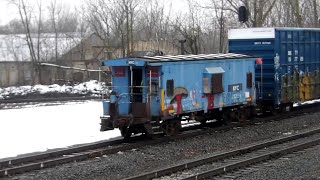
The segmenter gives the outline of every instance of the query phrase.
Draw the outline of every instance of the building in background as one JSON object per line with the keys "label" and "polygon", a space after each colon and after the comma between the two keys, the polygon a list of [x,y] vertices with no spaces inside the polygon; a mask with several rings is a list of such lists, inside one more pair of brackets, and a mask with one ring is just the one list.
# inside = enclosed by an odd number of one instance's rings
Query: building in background
{"label": "building in background", "polygon": [[[56,41],[55,34],[42,34],[39,40],[40,44],[39,53],[39,60],[36,64],[35,70],[39,73],[35,80],[36,84],[64,84],[69,83],[73,84],[94,79],[98,79],[98,71],[85,71],[86,69],[91,70],[98,70],[102,60],[122,57],[123,51],[122,47],[113,47],[106,44],[94,33],[84,38],[78,33],[59,33],[57,40],[57,57],[56,54]],[[12,34],[7,35],[0,35],[0,87],[16,86],[21,85],[30,85],[31,83],[33,63],[31,61],[29,48],[25,39],[25,35],[21,34],[16,35]],[[133,43],[134,51],[131,56],[150,56],[166,54],[176,55],[179,54],[179,47],[167,41],[137,41]],[[37,34],[33,34],[32,36],[35,52],[38,53],[38,39]],[[40,65],[40,63],[45,63],[58,65],[60,66]],[[70,68],[63,68],[58,66],[69,67],[74,67],[74,69]]]}

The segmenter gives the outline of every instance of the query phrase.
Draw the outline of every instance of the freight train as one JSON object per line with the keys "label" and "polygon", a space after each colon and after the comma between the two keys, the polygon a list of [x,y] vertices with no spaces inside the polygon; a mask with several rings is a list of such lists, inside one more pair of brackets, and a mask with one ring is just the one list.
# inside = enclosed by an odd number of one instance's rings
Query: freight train
{"label": "freight train", "polygon": [[112,76],[112,85],[108,88],[112,90],[107,98],[103,98],[103,115],[101,119],[101,131],[111,130],[115,128],[119,128],[123,137],[128,138],[133,134],[142,133],[152,137],[154,131],[154,127],[158,127],[168,135],[173,135],[179,132],[182,119],[194,120],[204,123],[209,120],[214,119],[219,122],[234,121],[242,121],[254,116],[258,112],[267,112],[276,113],[280,111],[290,110],[295,102],[302,102],[307,100],[318,99],[320,95],[320,29],[276,28],[250,28],[246,29],[233,29],[229,31],[229,54],[220,54],[179,55],[175,56],[166,55],[160,56],[145,56],[137,58],[125,58],[102,61],[102,66],[107,66],[111,68]]}
{"label": "freight train", "polygon": [[259,107],[263,112],[268,111],[274,113],[285,110],[290,110],[293,104],[320,98],[320,29],[302,28],[249,28],[247,29],[231,29],[228,34],[229,42],[229,52],[238,53],[261,57],[263,61],[262,71],[256,68],[256,74],[255,81],[263,87],[258,93],[258,103]]}

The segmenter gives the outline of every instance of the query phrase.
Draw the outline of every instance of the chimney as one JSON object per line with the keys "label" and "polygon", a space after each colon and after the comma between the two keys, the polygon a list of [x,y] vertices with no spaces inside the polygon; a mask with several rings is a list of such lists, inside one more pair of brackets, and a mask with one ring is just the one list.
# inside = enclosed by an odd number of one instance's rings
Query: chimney
{"label": "chimney", "polygon": [[180,44],[181,50],[181,55],[184,55],[185,53],[184,43],[186,42],[185,38],[184,40],[179,40],[179,42],[181,45]]}

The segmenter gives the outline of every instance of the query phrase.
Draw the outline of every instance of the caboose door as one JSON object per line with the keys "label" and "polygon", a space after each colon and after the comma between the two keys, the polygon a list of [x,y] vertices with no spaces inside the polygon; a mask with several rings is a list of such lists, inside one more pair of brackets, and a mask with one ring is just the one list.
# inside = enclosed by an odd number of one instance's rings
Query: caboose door
{"label": "caboose door", "polygon": [[130,73],[129,84],[130,84],[129,88],[131,105],[131,112],[134,117],[147,117],[147,108],[145,95],[146,93],[146,89],[144,85],[145,78],[144,77],[144,67],[130,66]]}
{"label": "caboose door", "polygon": [[143,70],[140,68],[134,68],[136,69],[132,69],[132,82],[131,86],[132,86],[131,90],[132,96],[132,102],[143,102]]}
{"label": "caboose door", "polygon": [[149,101],[150,115],[153,116],[159,116],[160,114],[160,97],[161,79],[161,67],[159,66],[155,66],[151,67],[147,67],[146,72],[146,80],[148,87],[148,92],[147,90],[149,97],[148,99]]}

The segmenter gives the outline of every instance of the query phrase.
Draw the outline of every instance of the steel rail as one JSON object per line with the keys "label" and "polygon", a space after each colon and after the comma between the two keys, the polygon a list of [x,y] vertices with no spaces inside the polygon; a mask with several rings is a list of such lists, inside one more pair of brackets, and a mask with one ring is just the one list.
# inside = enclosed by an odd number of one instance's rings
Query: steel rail
{"label": "steel rail", "polygon": [[309,148],[313,146],[318,145],[320,144],[320,138],[318,138],[318,139],[305,142],[295,145],[289,147],[283,148],[279,150],[253,157],[252,158],[237,162],[228,164],[224,166],[217,168],[192,176],[190,176],[186,178],[183,179],[185,180],[194,180],[203,179],[209,177],[215,176],[229,172],[254,164],[265,161],[282,156],[288,154],[305,149]]}
{"label": "steel rail", "polygon": [[[256,144],[238,149],[222,153],[205,158],[199,159],[185,163],[183,163],[151,172],[132,177],[127,178],[126,180],[142,180],[156,178],[160,177],[180,171],[182,171],[199,166],[207,164],[212,162],[219,161],[233,157],[238,156],[265,148],[295,140],[318,134],[320,133],[320,128],[289,136]],[[251,160],[240,162],[217,168],[211,171],[205,172],[202,174],[198,174],[185,179],[199,179],[231,171],[237,168],[243,167],[253,163],[262,161],[263,160],[267,160],[269,156],[263,156],[263,159],[260,157]],[[279,153],[269,155],[274,155],[272,157],[279,154],[281,152],[277,152]],[[320,143],[320,139],[317,139],[316,143]],[[286,150],[280,151],[282,152]],[[291,150],[290,148],[287,149]]]}
{"label": "steel rail", "polygon": [[18,157],[6,159],[4,160],[0,160],[0,169],[6,168],[12,166],[16,166],[18,165],[36,161],[51,158],[57,158],[57,157],[66,155],[90,150],[96,148],[102,148],[108,146],[112,146],[124,143],[122,139],[118,139],[120,140],[107,141],[91,143],[92,144],[79,145],[81,146],[67,148],[56,150],[49,152],[45,152],[37,154],[22,157]]}
{"label": "steel rail", "polygon": [[100,99],[100,97],[92,97],[85,96],[81,97],[70,97],[52,98],[47,98],[29,99],[8,99],[0,100],[0,104],[4,104],[19,103],[24,103],[41,102],[49,102],[62,101],[66,101],[89,100],[93,100]]}

